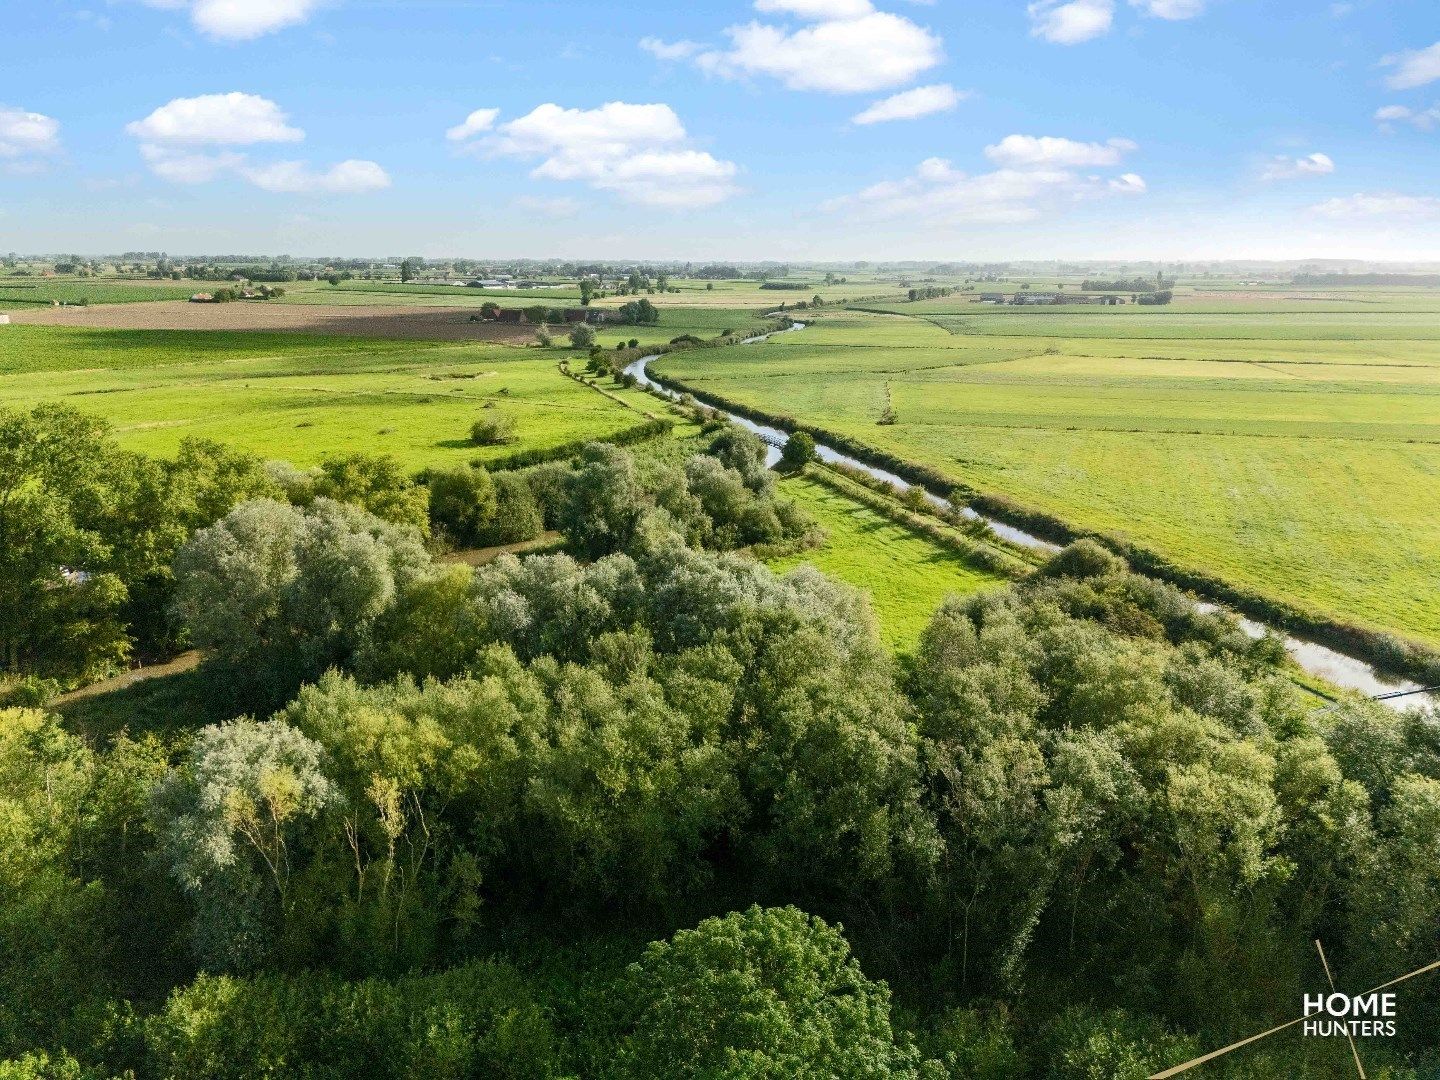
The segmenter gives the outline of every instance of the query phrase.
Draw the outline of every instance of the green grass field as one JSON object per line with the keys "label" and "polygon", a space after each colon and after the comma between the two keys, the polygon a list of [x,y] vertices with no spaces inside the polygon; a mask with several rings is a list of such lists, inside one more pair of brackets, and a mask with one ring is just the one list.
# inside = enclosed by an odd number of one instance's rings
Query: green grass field
{"label": "green grass field", "polygon": [[[123,446],[168,455],[186,435],[212,438],[304,466],[335,453],[358,451],[390,453],[410,467],[503,456],[517,449],[545,447],[614,432],[641,422],[645,417],[558,373],[557,362],[574,351],[497,345],[383,341],[284,334],[95,330],[10,326],[0,338],[0,407],[27,407],[42,401],[61,401],[100,414],[113,425]],[[509,446],[477,448],[468,443],[469,426],[488,406],[516,417],[518,442]],[[643,410],[655,410],[656,400],[638,392],[614,391]]]}
{"label": "green grass field", "polygon": [[871,593],[883,639],[896,650],[912,649],[937,607],[949,595],[964,595],[1007,582],[969,564],[962,557],[817,481],[799,475],[781,480],[779,492],[807,509],[823,526],[828,538],[821,547],[771,562],[772,568],[783,571],[805,564]]}
{"label": "green grass field", "polygon": [[[666,357],[659,369],[698,387],[773,413],[799,417],[940,470],[980,490],[1002,493],[1083,526],[1123,534],[1167,556],[1317,611],[1440,644],[1440,347],[1440,307],[1431,294],[1429,311],[1315,313],[1283,297],[1268,314],[1239,309],[1229,315],[1188,313],[1184,307],[1053,314],[1021,310],[970,317],[970,331],[953,335],[934,321],[852,313],[822,314],[813,329],[743,349],[682,353]],[[899,415],[895,425],[877,425],[888,400]]]}

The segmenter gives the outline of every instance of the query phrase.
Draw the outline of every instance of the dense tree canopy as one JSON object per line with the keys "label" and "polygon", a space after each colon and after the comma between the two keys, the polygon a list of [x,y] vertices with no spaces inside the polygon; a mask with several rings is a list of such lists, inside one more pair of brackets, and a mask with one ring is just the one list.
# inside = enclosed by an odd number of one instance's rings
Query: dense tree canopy
{"label": "dense tree canopy", "polygon": [[176,613],[196,645],[211,651],[235,682],[285,693],[334,664],[345,662],[364,639],[368,625],[393,605],[396,595],[430,568],[431,561],[414,530],[382,520],[351,505],[320,497],[304,510],[267,499],[242,504],[212,527],[198,531],[176,555]]}
{"label": "dense tree canopy", "polygon": [[40,405],[27,412],[0,410],[0,671],[27,673],[67,682],[98,673],[124,659],[136,644],[147,647],[168,643],[172,632],[166,613],[172,586],[171,560],[190,534],[248,498],[279,493],[258,460],[203,440],[184,440],[175,459],[161,461],[118,449],[102,422],[67,406]]}

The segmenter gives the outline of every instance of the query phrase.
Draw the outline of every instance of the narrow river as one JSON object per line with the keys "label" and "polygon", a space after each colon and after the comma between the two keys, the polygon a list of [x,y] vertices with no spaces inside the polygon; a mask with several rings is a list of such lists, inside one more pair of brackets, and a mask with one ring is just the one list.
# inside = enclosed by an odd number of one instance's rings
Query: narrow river
{"label": "narrow river", "polygon": [[[1278,632],[1290,656],[1301,669],[1334,685],[1379,699],[1383,697],[1383,703],[1396,710],[1440,704],[1440,692],[1418,693],[1420,685],[1384,674],[1368,663],[1321,644]],[[1060,546],[965,507],[961,512],[968,517],[985,521],[999,537],[1017,546],[1054,553]],[[901,490],[908,490],[913,484],[890,472],[870,465],[817,441],[816,453],[824,462],[856,468]],[[772,466],[778,462],[789,434],[780,429],[760,424],[734,413],[724,412],[731,421],[759,436],[768,445],[767,462]],[[640,357],[625,368],[625,372],[634,376],[638,384],[677,401],[681,395],[650,376],[647,365],[661,354]],[[1232,612],[1245,632],[1257,639],[1271,628]],[[803,330],[807,324],[797,321],[787,329],[743,339],[742,345],[760,343],[775,335]],[[937,506],[948,507],[948,501],[927,490],[924,497]],[[1197,601],[1197,606],[1206,611],[1226,610],[1208,601]]]}

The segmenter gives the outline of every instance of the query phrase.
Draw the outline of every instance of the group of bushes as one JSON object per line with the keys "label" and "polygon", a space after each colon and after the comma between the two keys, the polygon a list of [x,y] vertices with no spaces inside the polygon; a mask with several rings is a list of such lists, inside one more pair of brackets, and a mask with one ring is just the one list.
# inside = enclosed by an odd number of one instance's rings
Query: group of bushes
{"label": "group of bushes", "polygon": [[[618,551],[648,549],[668,536],[699,549],[725,550],[815,537],[815,523],[791,503],[777,498],[762,442],[745,432],[727,428],[714,435],[708,450],[679,465],[635,458],[617,446],[590,442],[573,461],[558,461],[495,475],[469,464],[430,472],[422,485],[394,472],[393,461],[358,456],[325,463],[317,475],[292,482],[288,504],[271,499],[246,502],[213,526],[198,531],[175,557],[179,583],[174,607],[192,642],[210,652],[232,691],[269,703],[333,665],[348,666],[377,644],[423,634],[424,627],[396,625],[416,603],[431,604],[435,582],[446,576],[422,543],[432,530],[456,545],[485,547],[530,540],[548,528],[562,531],[571,550],[593,560]],[[342,574],[334,561],[342,551],[349,568]],[[430,612],[429,617],[449,621],[461,615]]]}
{"label": "group of bushes", "polygon": [[478,446],[503,445],[516,440],[516,420],[508,414],[496,411],[490,414],[482,416],[473,423],[470,430],[471,442]]}
{"label": "group of bushes", "polygon": [[[164,657],[184,641],[171,615],[174,586],[172,562],[186,539],[248,499],[265,498],[305,509],[321,499],[352,505],[429,538],[432,521],[466,543],[508,543],[532,538],[544,530],[544,512],[522,477],[491,478],[473,470],[447,475],[432,515],[432,488],[384,455],[355,454],[332,458],[310,471],[261,459],[200,440],[185,440],[175,458],[167,460],[121,450],[102,422],[68,407],[46,405],[27,411],[0,411],[0,486],[8,508],[0,521],[0,690],[9,700],[42,702],[64,687],[125,664],[133,654]],[[517,454],[491,464],[498,472],[578,455],[583,442]],[[641,442],[670,432],[670,421],[653,419],[608,437],[616,446]],[[513,427],[507,415],[495,409],[475,434],[487,440],[504,439]],[[462,494],[472,502],[466,510],[456,509]]]}
{"label": "group of bushes", "polygon": [[669,435],[673,429],[673,421],[657,417],[607,435],[591,439],[576,440],[547,447],[539,447],[513,452],[500,458],[476,459],[474,463],[495,473],[525,468],[542,463],[573,458],[590,442],[602,442],[617,446],[631,446]]}
{"label": "group of bushes", "polygon": [[[711,436],[706,453],[693,455],[682,467],[627,454],[621,447],[647,442],[667,434],[674,428],[671,420],[659,417],[614,434],[609,439],[513,456],[503,463],[511,468],[493,474],[496,485],[508,474],[533,493],[544,526],[560,529],[579,550],[599,554],[627,547],[643,529],[646,518],[662,515],[665,526],[676,530],[695,546],[720,550],[774,543],[806,536],[814,524],[790,502],[777,498],[773,477],[765,467],[765,445],[748,433],[723,425]],[[432,512],[436,477],[431,474]],[[436,516],[437,523],[447,524],[444,514]]]}
{"label": "group of bushes", "polygon": [[1082,282],[1081,289],[1086,292],[1121,292],[1139,294],[1146,294],[1173,288],[1175,280],[1161,277],[1153,279],[1138,276],[1132,279],[1110,280],[1086,280]]}
{"label": "group of bushes", "polygon": [[257,289],[253,290],[227,286],[212,290],[209,294],[211,303],[228,303],[246,299],[254,299],[267,300],[279,298],[285,296],[285,288],[276,286],[260,285]]}

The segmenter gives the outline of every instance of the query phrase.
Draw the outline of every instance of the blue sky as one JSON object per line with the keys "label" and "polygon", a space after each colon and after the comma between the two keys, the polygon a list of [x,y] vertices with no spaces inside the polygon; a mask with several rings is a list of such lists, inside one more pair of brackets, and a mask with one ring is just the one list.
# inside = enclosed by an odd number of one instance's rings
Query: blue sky
{"label": "blue sky", "polygon": [[385,0],[11,0],[6,13],[7,60],[0,74],[0,250],[682,258],[885,259],[1347,257],[1440,260],[1440,22],[1434,2],[1251,0],[715,0],[702,4]]}

